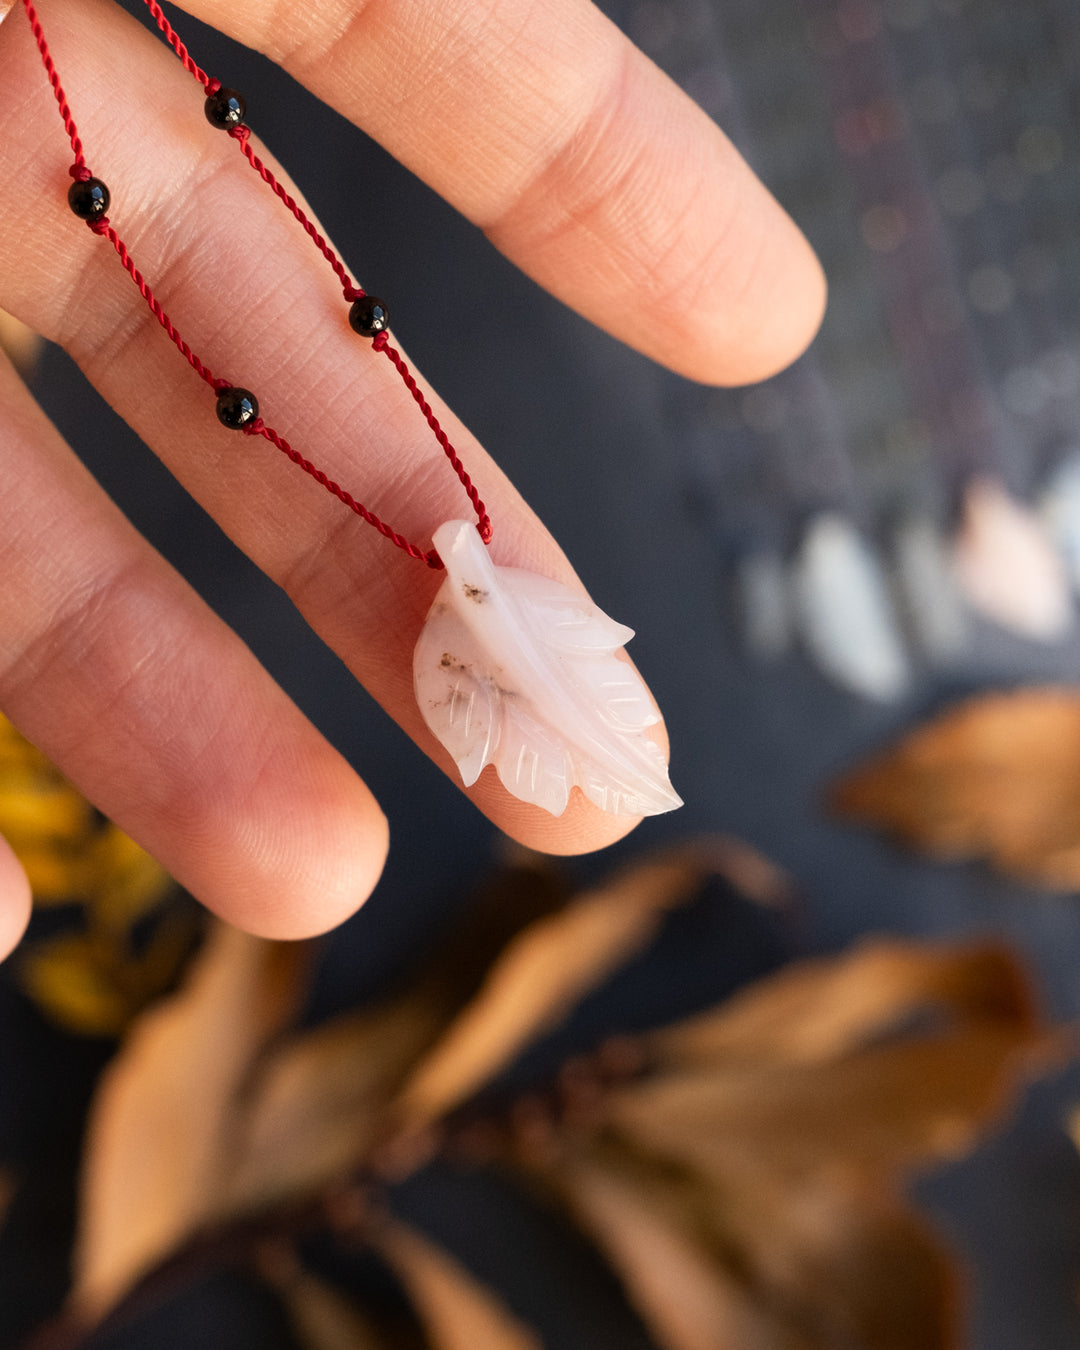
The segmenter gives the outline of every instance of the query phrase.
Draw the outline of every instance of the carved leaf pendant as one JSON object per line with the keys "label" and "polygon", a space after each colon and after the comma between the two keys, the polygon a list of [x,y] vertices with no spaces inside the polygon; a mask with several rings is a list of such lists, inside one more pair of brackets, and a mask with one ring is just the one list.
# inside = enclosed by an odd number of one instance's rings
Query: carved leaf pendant
{"label": "carved leaf pendant", "polygon": [[512,795],[559,815],[565,810],[574,784],[599,808],[612,814],[660,814],[683,804],[670,785],[663,753],[644,731],[660,719],[644,685],[632,666],[614,655],[634,634],[608,617],[584,594],[522,569],[494,566],[472,522],[451,520],[435,531],[434,542],[446,569],[445,579],[427,616],[414,653],[414,685],[418,704],[429,728],[454,758],[466,787],[491,763]]}

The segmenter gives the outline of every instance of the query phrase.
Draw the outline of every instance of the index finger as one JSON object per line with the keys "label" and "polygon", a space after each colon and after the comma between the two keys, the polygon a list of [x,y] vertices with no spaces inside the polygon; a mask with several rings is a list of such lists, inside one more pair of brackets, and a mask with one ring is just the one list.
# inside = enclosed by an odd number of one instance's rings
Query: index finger
{"label": "index finger", "polygon": [[684,375],[710,383],[739,384],[764,378],[796,359],[820,323],[825,293],[822,271],[803,236],[717,126],[587,0],[392,0],[320,0],[184,0],[186,10],[275,60],[308,88],[374,137],[474,223],[521,269],[599,326]]}

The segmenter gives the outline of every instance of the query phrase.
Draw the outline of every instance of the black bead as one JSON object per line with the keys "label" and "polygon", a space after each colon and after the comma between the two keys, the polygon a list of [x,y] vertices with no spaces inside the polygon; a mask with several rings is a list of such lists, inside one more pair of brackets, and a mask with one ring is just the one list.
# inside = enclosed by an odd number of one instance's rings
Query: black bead
{"label": "black bead", "polygon": [[84,181],[74,181],[68,191],[68,202],[71,209],[76,216],[84,220],[95,220],[105,215],[109,207],[110,197],[108,188],[101,180],[92,177]]}
{"label": "black bead", "polygon": [[354,331],[362,336],[373,338],[388,328],[389,320],[388,308],[382,300],[370,295],[363,295],[352,304],[349,313],[349,322]]}
{"label": "black bead", "polygon": [[205,116],[212,126],[224,130],[229,130],[243,123],[246,110],[246,104],[243,96],[234,90],[222,87],[215,93],[206,98],[204,106]]}
{"label": "black bead", "polygon": [[259,410],[257,398],[247,390],[236,387],[221,389],[217,397],[216,411],[219,421],[229,429],[240,430],[258,417]]}

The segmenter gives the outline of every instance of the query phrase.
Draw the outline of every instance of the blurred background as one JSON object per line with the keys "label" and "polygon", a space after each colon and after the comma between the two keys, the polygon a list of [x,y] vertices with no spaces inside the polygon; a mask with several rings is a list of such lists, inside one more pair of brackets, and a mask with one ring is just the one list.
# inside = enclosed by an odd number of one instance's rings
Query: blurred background
{"label": "blurred background", "polygon": [[[1050,1018],[1070,1023],[1080,1010],[1080,914],[1074,893],[1034,888],[974,863],[929,862],[831,816],[824,805],[830,781],[884,744],[969,694],[1076,680],[1080,654],[1074,595],[1080,576],[1080,275],[1079,10],[1067,0],[606,0],[600,6],[722,125],[811,239],[829,274],[832,304],[817,342],[793,369],[752,390],[705,390],[662,371],[573,316],[521,275],[425,187],[269,64],[186,18],[181,32],[202,66],[247,93],[250,122],[295,179],[356,275],[393,306],[396,330],[424,375],[492,452],[559,539],[599,605],[638,630],[632,652],[667,716],[682,812],[646,821],[622,846],[568,868],[579,886],[658,846],[718,830],[743,838],[794,877],[798,897],[781,914],[738,902],[675,930],[590,1012],[606,1030],[679,1016],[793,956],[838,953],[867,933],[933,939],[995,934],[1017,951]],[[364,695],[275,589],[228,543],[54,349],[47,349],[32,378],[35,395],[139,529],[188,577],[370,784],[391,820],[391,860],[372,901],[323,948],[304,1016],[315,1023],[385,989],[500,853],[490,827]],[[963,1258],[971,1282],[966,1342],[979,1350],[1065,1350],[1080,1341],[1080,1162],[1067,1130],[1080,1072],[1069,1064],[1032,1088],[1015,1114],[968,1158],[918,1180],[916,1200]],[[3,1240],[2,1304],[11,1345],[56,1301],[63,1277],[26,1254],[63,1256],[73,1202],[47,1190],[47,1174],[78,1154],[82,1103],[111,1043],[68,1039],[47,1028],[4,968],[0,1059],[0,1148],[39,1177],[41,1201],[18,1210]],[[110,1344],[276,1345],[244,1289],[230,1288]],[[500,1198],[463,1199],[459,1182],[445,1175],[413,1195],[414,1214],[484,1262]],[[560,1274],[531,1259],[501,1279],[544,1282],[550,1347],[637,1346],[628,1331],[579,1316],[581,1289],[558,1314]]]}

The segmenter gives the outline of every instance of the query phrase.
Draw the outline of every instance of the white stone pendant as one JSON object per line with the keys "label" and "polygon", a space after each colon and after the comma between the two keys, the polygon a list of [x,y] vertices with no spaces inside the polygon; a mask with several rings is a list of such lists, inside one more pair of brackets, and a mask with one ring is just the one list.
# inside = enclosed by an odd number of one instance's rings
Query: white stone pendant
{"label": "white stone pendant", "polygon": [[434,542],[447,573],[427,617],[414,653],[414,684],[418,704],[429,728],[455,760],[465,786],[473,785],[486,765],[493,764],[504,785],[515,796],[559,816],[565,810],[574,784],[603,811],[634,816],[663,813],[683,804],[669,783],[664,755],[644,731],[660,719],[644,685],[634,668],[614,654],[634,635],[632,630],[611,620],[586,596],[550,579],[520,569],[494,566],[473,522],[451,520],[435,531]]}

